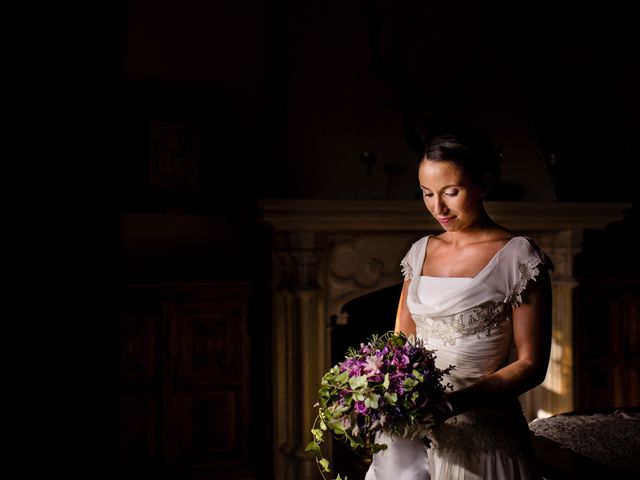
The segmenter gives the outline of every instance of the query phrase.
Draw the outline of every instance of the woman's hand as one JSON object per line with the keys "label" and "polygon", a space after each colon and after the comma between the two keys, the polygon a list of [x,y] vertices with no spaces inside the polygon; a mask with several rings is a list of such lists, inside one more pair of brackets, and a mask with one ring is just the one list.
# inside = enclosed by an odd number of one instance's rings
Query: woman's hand
{"label": "woman's hand", "polygon": [[440,399],[436,401],[429,404],[425,407],[427,411],[427,417],[431,417],[431,428],[435,428],[443,423],[448,419],[454,416],[453,408],[450,402],[447,399],[445,394]]}

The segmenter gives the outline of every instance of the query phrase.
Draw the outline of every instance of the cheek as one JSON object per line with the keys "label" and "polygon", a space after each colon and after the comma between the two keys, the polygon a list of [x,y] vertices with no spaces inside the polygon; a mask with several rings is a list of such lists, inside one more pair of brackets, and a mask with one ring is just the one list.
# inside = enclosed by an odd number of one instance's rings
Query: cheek
{"label": "cheek", "polygon": [[425,205],[428,211],[431,212],[433,211],[433,200],[427,197],[423,197],[423,202]]}

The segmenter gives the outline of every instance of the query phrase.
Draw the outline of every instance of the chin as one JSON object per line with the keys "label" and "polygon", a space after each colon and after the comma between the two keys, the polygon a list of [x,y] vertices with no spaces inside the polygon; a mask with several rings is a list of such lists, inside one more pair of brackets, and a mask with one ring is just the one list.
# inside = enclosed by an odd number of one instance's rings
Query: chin
{"label": "chin", "polygon": [[443,229],[448,232],[456,232],[462,230],[459,225],[454,224],[452,225],[444,225],[440,224]]}

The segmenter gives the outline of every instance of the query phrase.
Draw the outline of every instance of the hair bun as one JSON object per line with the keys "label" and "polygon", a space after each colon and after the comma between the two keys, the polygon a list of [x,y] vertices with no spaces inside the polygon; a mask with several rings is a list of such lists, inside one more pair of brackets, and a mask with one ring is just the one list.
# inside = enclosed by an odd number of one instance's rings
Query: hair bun
{"label": "hair bun", "polygon": [[483,182],[496,179],[500,172],[502,157],[502,149],[494,144],[482,133],[466,129],[457,129],[446,133],[442,133],[429,140],[425,146],[423,160],[427,159],[435,161],[450,161],[460,166],[476,181]]}

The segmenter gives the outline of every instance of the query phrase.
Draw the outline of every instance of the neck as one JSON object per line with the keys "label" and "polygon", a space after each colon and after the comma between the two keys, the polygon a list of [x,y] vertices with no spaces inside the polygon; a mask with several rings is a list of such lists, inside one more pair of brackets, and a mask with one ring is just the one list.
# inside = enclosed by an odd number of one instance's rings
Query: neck
{"label": "neck", "polygon": [[491,235],[495,233],[496,229],[502,229],[499,225],[490,218],[486,212],[482,210],[477,219],[471,224],[462,230],[457,231],[447,232],[446,234],[450,242],[457,246],[484,240]]}

